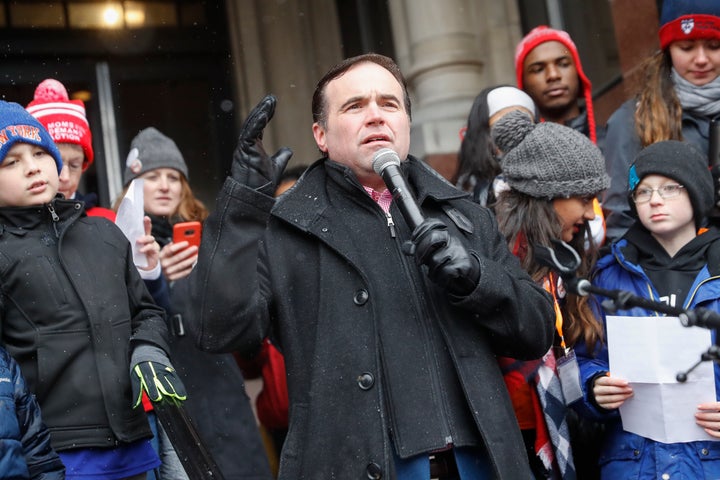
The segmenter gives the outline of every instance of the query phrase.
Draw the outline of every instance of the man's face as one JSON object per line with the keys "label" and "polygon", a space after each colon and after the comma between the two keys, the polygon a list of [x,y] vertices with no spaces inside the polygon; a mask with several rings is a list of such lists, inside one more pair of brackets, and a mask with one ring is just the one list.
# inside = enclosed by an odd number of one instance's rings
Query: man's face
{"label": "man's face", "polygon": [[313,125],[313,134],[319,149],[332,160],[348,166],[352,170],[363,185],[379,190],[385,189],[382,179],[373,171],[372,164],[374,153],[381,148],[392,148],[402,160],[408,156],[410,136],[410,120],[403,101],[404,96],[402,86],[389,71],[372,62],[362,62],[352,67],[342,75],[328,83],[325,89],[326,119],[323,126],[317,122]]}
{"label": "man's face", "polygon": [[[536,46],[526,57],[523,64],[523,88],[533,99],[543,116],[554,120],[559,117],[572,118],[579,114],[577,103],[580,87],[578,73],[570,51],[561,43],[557,41],[549,41]],[[566,115],[562,113],[571,110],[578,112]]]}

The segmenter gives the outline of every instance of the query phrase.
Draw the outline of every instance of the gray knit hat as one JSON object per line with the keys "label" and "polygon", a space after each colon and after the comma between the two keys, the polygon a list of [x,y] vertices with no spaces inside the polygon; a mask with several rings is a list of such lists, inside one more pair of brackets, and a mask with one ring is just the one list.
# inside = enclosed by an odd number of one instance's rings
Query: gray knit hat
{"label": "gray knit hat", "polygon": [[186,179],[189,179],[188,169],[183,157],[175,142],[154,127],[148,127],[143,130],[132,140],[123,178],[124,185],[146,172],[160,168],[172,168],[182,173]]}
{"label": "gray knit hat", "polygon": [[[712,175],[709,169],[706,157],[695,147],[689,143],[671,140],[654,143],[646,147],[637,155],[633,164],[630,168],[628,182],[630,192],[634,191],[642,179],[648,175],[657,174],[673,179],[683,185],[689,196],[692,206],[696,225],[700,226],[704,218],[710,211],[714,203],[714,191]],[[635,207],[632,201],[631,206]]]}
{"label": "gray knit hat", "polygon": [[510,112],[495,123],[492,136],[498,148],[504,153],[501,163],[503,176],[511,188],[533,197],[549,199],[594,195],[608,188],[610,180],[606,172],[604,159],[599,149],[584,135],[568,127],[553,122],[533,123],[526,114],[519,112]]}

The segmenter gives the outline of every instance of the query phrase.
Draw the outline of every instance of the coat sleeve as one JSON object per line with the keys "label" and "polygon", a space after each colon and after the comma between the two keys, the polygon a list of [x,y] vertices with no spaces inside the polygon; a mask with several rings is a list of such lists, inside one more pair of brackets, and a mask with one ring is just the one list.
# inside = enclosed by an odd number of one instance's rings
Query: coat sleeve
{"label": "coat sleeve", "polygon": [[40,408],[34,396],[30,393],[22,376],[19,366],[10,355],[6,355],[14,386],[17,418],[21,431],[21,440],[23,452],[31,480],[60,480],[65,478],[65,468],[56,452],[51,448],[49,430],[43,422],[41,416]]}
{"label": "coat sleeve", "polygon": [[[619,414],[618,410],[605,410],[599,407],[592,399],[592,384],[597,376],[609,372],[609,358],[607,341],[598,341],[592,349],[581,338],[574,347],[580,373],[580,380],[584,398],[572,404],[573,409],[583,416],[587,418],[603,421],[618,418]],[[606,332],[605,323],[605,313],[601,306],[606,297],[596,296],[592,306],[595,317],[603,326],[603,332]],[[600,275],[593,279],[593,284],[602,287],[608,287],[607,282],[603,283]]]}
{"label": "coat sleeve", "polygon": [[130,342],[133,349],[138,343],[149,343],[162,349],[169,356],[170,352],[165,310],[156,304],[135,266],[132,260],[132,252],[130,244],[127,242],[126,255],[126,281],[131,319],[132,334]]}
{"label": "coat sleeve", "polygon": [[262,238],[274,199],[242,185],[228,177],[217,199],[215,209],[205,222],[197,265],[188,278],[192,300],[189,307],[189,320],[195,324],[190,329],[195,332],[198,347],[207,351],[236,351],[245,356],[256,354],[269,327],[269,298],[266,276],[261,258]]}
{"label": "coat sleeve", "polygon": [[607,242],[620,238],[635,220],[630,213],[630,206],[628,200],[628,171],[641,147],[639,138],[635,131],[634,114],[636,99],[631,99],[624,103],[608,120],[606,135],[603,144],[603,152],[606,164],[606,170],[611,179],[610,187],[604,192],[602,206],[606,213]]}
{"label": "coat sleeve", "polygon": [[451,297],[451,301],[457,306],[472,313],[471,319],[481,328],[489,333],[491,344],[496,354],[522,360],[540,358],[552,347],[555,329],[555,313],[552,297],[523,270],[518,260],[508,249],[505,238],[499,232],[496,220],[488,209],[483,209],[477,230],[474,234],[475,242],[473,252],[480,261],[480,279],[474,291],[465,298]]}
{"label": "coat sleeve", "polygon": [[170,291],[168,283],[162,274],[156,279],[149,280],[149,279],[144,280],[145,286],[147,287],[148,291],[156,304],[165,310],[166,314],[170,313],[171,300],[170,299]]}

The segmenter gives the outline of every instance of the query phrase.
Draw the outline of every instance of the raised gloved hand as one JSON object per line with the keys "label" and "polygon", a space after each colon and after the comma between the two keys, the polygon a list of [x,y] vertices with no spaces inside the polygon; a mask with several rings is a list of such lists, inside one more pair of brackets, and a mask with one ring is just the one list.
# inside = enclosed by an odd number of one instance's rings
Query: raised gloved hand
{"label": "raised gloved hand", "polygon": [[435,283],[456,295],[466,295],[473,291],[477,285],[480,277],[480,269],[479,260],[467,251],[459,239],[451,235],[443,222],[434,218],[427,218],[413,232],[411,240],[415,247],[414,254],[417,264],[428,266],[428,276]]}
{"label": "raised gloved hand", "polygon": [[233,155],[231,174],[234,179],[242,184],[272,196],[276,186],[286,166],[292,155],[292,151],[286,147],[280,149],[274,155],[270,156],[265,152],[262,141],[264,129],[273,116],[277,99],[270,93],[262,99],[250,113],[245,120],[240,132],[238,143]]}
{"label": "raised gloved hand", "polygon": [[133,404],[133,408],[137,408],[141,404],[143,391],[145,392],[150,400],[155,403],[165,400],[184,401],[187,397],[185,387],[165,354],[160,348],[146,344],[142,344],[135,348],[132,355],[131,364],[131,380]]}

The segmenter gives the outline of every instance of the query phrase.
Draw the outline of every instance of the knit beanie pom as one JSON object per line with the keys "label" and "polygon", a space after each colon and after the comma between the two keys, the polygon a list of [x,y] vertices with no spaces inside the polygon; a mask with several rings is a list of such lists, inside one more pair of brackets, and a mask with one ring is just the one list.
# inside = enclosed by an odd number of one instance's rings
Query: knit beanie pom
{"label": "knit beanie pom", "polygon": [[517,146],[535,127],[534,123],[527,113],[520,110],[513,110],[502,116],[493,126],[491,130],[491,134],[494,144],[503,152],[508,152]]}
{"label": "knit beanie pom", "polygon": [[84,155],[83,170],[87,169],[94,160],[94,154],[92,146],[92,138],[84,104],[82,100],[71,100],[65,87],[61,82],[55,79],[45,79],[36,88],[33,99],[26,108],[46,129],[56,144],[72,144],[81,146]]}
{"label": "knit beanie pom", "polygon": [[54,79],[46,79],[37,86],[34,95],[34,100],[44,102],[69,102],[69,97],[68,92],[62,83]]}

